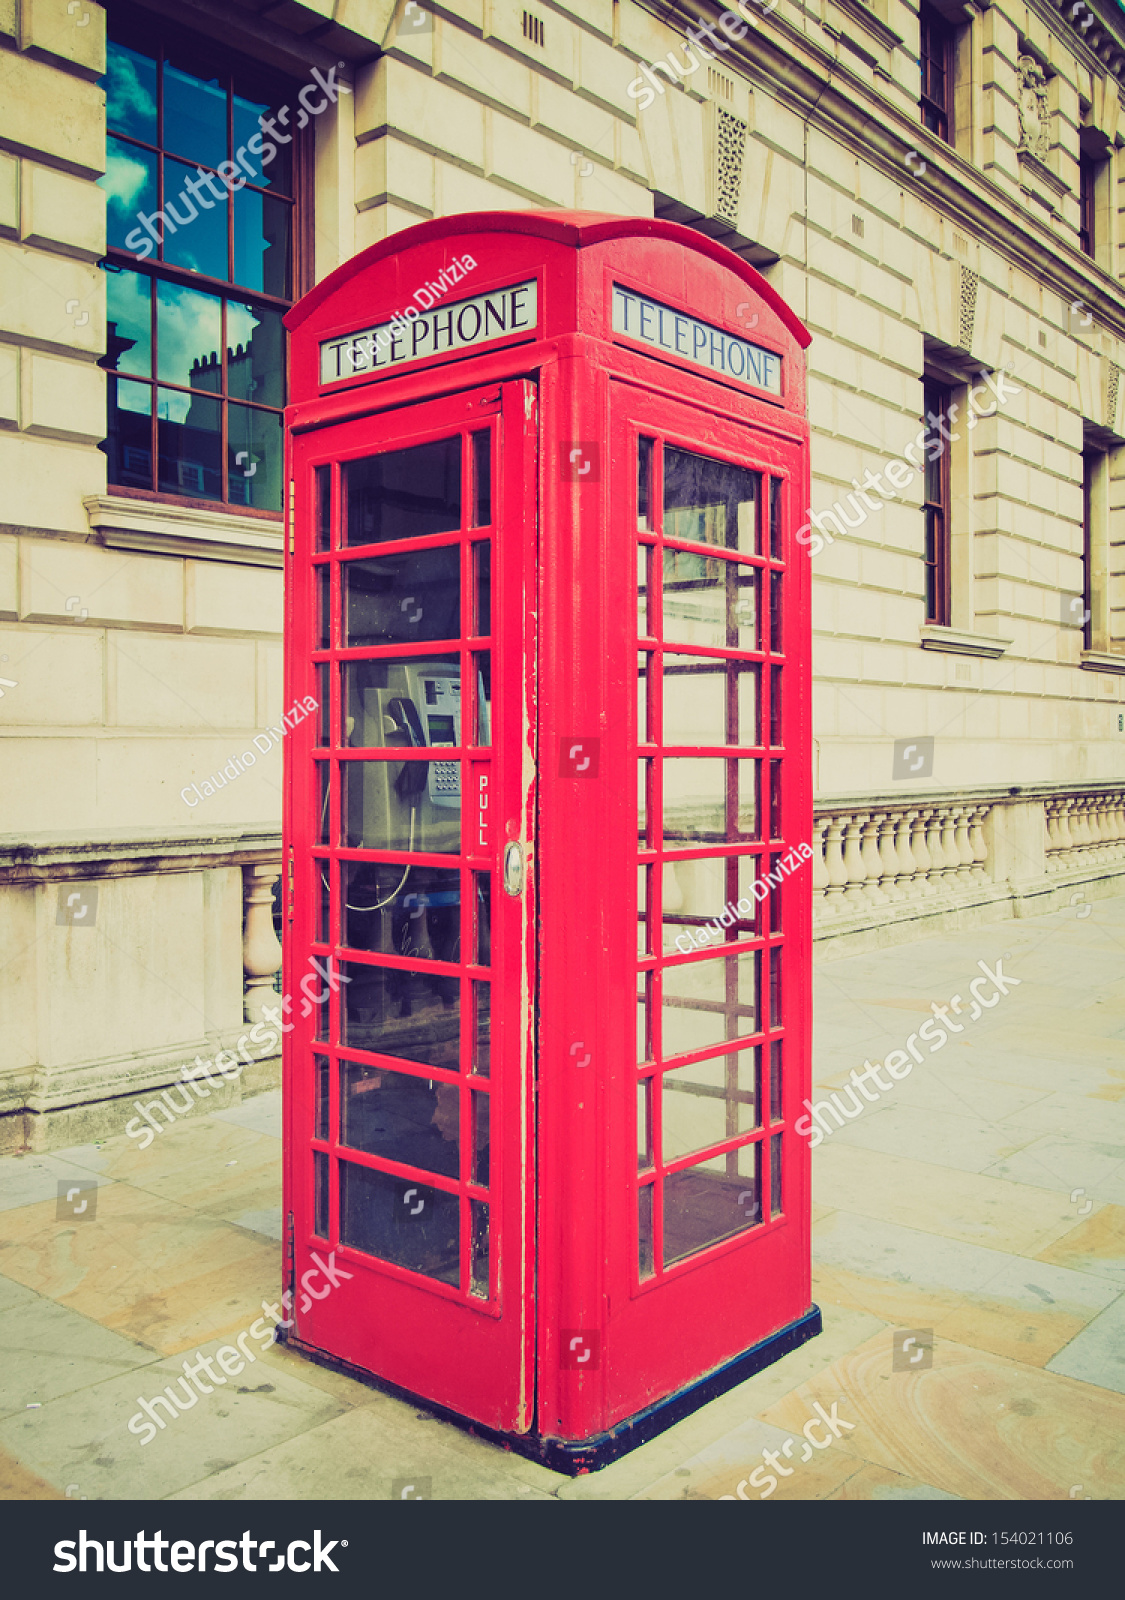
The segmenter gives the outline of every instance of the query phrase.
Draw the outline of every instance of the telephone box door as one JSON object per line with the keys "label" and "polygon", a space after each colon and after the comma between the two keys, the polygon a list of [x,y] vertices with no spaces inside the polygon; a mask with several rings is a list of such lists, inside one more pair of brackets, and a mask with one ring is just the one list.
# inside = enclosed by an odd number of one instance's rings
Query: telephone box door
{"label": "telephone box door", "polygon": [[528,598],[535,557],[535,386],[519,380],[295,434],[291,467],[298,507],[289,589],[290,662],[287,704],[311,695],[319,709],[290,733],[287,793],[295,884],[286,954],[286,994],[291,996],[286,1184],[293,1342],[325,1352],[497,1429],[525,1432],[532,1422],[532,1283],[531,1004],[534,988],[532,871],[534,614]]}

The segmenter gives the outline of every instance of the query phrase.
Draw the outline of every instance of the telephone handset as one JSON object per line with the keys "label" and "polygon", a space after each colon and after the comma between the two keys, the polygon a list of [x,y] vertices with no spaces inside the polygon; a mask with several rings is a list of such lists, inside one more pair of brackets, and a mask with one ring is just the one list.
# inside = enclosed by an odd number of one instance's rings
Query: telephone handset
{"label": "telephone handset", "polygon": [[[352,833],[361,832],[364,847],[412,851],[458,851],[460,844],[461,773],[458,760],[432,760],[395,763],[364,763],[361,830],[352,825]],[[387,663],[385,685],[361,689],[362,724],[360,745],[376,748],[458,748],[461,743],[461,680],[458,665],[447,661],[401,660]],[[478,678],[480,697],[478,716],[482,740],[488,738],[489,710],[482,678]]]}

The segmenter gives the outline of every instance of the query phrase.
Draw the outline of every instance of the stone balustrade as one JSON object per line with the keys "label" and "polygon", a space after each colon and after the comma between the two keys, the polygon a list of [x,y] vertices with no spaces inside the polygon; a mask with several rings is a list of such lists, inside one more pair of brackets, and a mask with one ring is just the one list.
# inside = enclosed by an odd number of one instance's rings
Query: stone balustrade
{"label": "stone balustrade", "polygon": [[1097,882],[1097,894],[1119,892],[1112,879],[1125,872],[1125,785],[1100,784],[1074,789],[1044,785],[984,791],[900,794],[869,799],[823,799],[815,805],[812,870],[815,939],[876,932],[887,936],[861,941],[876,944],[898,942],[923,931],[901,929],[902,922],[925,920],[961,925],[967,912],[977,912],[979,921],[1055,909],[1062,888]]}

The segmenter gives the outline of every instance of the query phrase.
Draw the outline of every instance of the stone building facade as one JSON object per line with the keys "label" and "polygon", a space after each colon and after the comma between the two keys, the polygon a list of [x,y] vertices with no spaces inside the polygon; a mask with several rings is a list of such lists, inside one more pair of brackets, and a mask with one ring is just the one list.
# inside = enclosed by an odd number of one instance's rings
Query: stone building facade
{"label": "stone building facade", "polygon": [[[816,835],[813,866],[818,936],[830,950],[907,937],[925,927],[1066,907],[1114,890],[1125,867],[1125,295],[1125,225],[1121,218],[1125,21],[1111,0],[909,4],[904,0],[651,0],[286,0],[0,1],[0,1055],[0,1146],[71,1144],[123,1123],[137,1095],[175,1081],[185,1061],[232,1046],[260,1009],[278,963],[270,890],[280,871],[282,536],[280,311],[354,252],[424,218],[471,210],[555,207],[670,218],[716,237],[758,267],[812,329],[813,500],[801,538],[814,565]],[[240,149],[225,194],[182,187]],[[258,132],[264,115],[281,152],[268,174]],[[267,1057],[229,1089],[267,1078]]]}

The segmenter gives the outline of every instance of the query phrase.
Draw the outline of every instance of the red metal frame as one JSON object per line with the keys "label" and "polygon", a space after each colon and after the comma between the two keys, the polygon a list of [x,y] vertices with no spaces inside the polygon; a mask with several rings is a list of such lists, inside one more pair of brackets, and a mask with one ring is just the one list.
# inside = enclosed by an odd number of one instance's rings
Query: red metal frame
{"label": "red metal frame", "polygon": [[[681,861],[724,855],[760,860],[755,876],[811,835],[809,567],[793,540],[809,495],[803,347],[810,336],[755,270],[712,242],[672,223],[551,213],[482,213],[425,223],[376,246],[337,271],[294,308],[289,426],[294,506],[287,589],[287,703],[315,690],[313,658],[335,662],[357,652],[313,650],[313,468],[496,419],[504,482],[494,525],[494,639],[494,750],[500,823],[486,859],[498,882],[503,841],[518,837],[528,848],[528,888],[509,904],[505,956],[494,953],[492,989],[508,1020],[507,1059],[493,1069],[492,1093],[508,1095],[493,1134],[493,1168],[500,1167],[499,1276],[487,1309],[467,1295],[335,1246],[356,1277],[296,1319],[300,1344],[346,1361],[496,1429],[587,1442],[790,1329],[810,1312],[809,1153],[792,1126],[809,1081],[811,894],[800,870],[779,895],[784,921],[772,921],[771,903],[722,950],[755,955],[761,972],[754,1032],[738,1038],[739,1053],[758,1051],[767,1085],[771,1044],[783,1045],[782,1104],[704,1151],[727,1172],[757,1146],[767,1175],[778,1135],[784,1144],[784,1207],[773,1215],[765,1176],[762,1219],[665,1268],[661,1260],[661,1201],[654,1202],[655,1270],[642,1277],[638,1263],[638,1193],[699,1162],[698,1151],[637,1172],[637,1082],[666,1071],[659,1058],[637,1068],[634,1013],[638,969],[658,994],[665,973],[709,957],[637,953],[637,860],[658,880],[666,855],[656,835],[638,854],[635,764],[669,753],[637,742],[637,543],[661,549],[661,449],[680,449],[760,474],[763,532],[753,553],[672,541],[719,567],[756,575],[761,616],[780,585],[782,639],[690,646],[692,657],[757,672],[758,744],[680,747],[698,756],[757,763],[758,815],[778,817],[769,835],[675,849]],[[539,322],[520,337],[321,387],[318,342],[384,322],[451,261],[470,255],[476,267],[443,303],[536,278]],[[757,314],[749,339],[782,358],[781,395],[769,396],[613,333],[610,295],[615,282],[745,339],[747,305]],[[333,1142],[315,1142],[309,1028],[298,1020],[286,1043],[286,1208],[293,1218],[296,1279],[313,1248],[311,1147],[333,1153]],[[318,802],[308,778],[313,746],[304,724],[289,737],[286,830],[296,885],[284,963],[288,993],[314,951],[311,861]],[[637,438],[656,440],[652,530],[638,534],[635,511]],[[647,649],[652,735],[660,730],[659,688],[665,643],[658,612]],[[770,951],[780,952],[781,1009],[768,1014]],[[732,1053],[728,1043],[677,1055],[676,1068]],[[565,752],[586,742],[594,758],[584,782]],[[658,881],[648,911],[659,918]]]}

